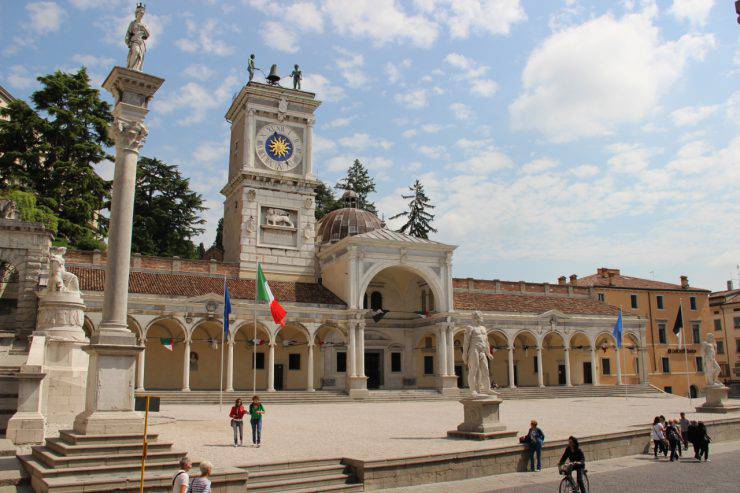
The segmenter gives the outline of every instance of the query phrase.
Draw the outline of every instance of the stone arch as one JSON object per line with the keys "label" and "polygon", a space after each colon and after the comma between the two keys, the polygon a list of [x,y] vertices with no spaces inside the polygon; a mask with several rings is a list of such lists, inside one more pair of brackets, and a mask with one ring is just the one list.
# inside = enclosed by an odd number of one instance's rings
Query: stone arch
{"label": "stone arch", "polygon": [[[15,333],[20,339],[25,339],[36,329],[36,321],[38,301],[35,291],[41,273],[47,269],[48,252],[52,242],[48,241],[44,246],[39,246],[38,239],[33,237],[33,233],[29,234],[25,231],[2,227],[0,231],[0,253],[0,274],[8,279],[0,279],[0,297],[6,296],[6,304],[11,307],[11,312],[7,315],[0,316],[0,329]],[[28,243],[28,248],[19,248],[14,245]],[[11,281],[13,286],[7,286]]]}
{"label": "stone arch", "polygon": [[557,330],[548,330],[542,337],[541,342],[542,352],[541,350],[542,361],[543,381],[546,386],[551,386],[566,385],[566,364],[565,360],[566,354],[566,338],[565,334]]}
{"label": "stone arch", "polygon": [[[201,319],[191,327],[189,338],[190,342],[190,389],[195,390],[217,390],[219,386],[219,380],[221,373],[221,342],[223,335],[223,323],[217,319]],[[226,368],[223,372],[223,385],[225,385]],[[226,364],[225,357],[222,364]]]}
{"label": "stone arch", "polygon": [[359,288],[356,299],[351,300],[350,306],[363,306],[363,295],[367,290],[370,283],[376,276],[386,269],[397,268],[412,272],[422,278],[428,285],[432,291],[435,299],[440,303],[443,299],[446,303],[441,305],[444,311],[447,303],[447,297],[442,295],[444,292],[439,282],[438,277],[429,269],[425,267],[408,264],[401,264],[395,261],[388,261],[375,264],[366,271],[361,277],[359,284]]}
{"label": "stone arch", "polygon": [[[234,326],[233,330],[230,330],[230,341],[234,342],[236,340],[237,334],[242,334],[245,340],[250,340],[254,338],[253,330],[255,325],[253,319],[248,321],[244,321]],[[257,336],[259,337],[261,333],[267,336],[266,340],[271,341],[271,334],[269,329],[261,322],[257,321]]]}
{"label": "stone arch", "polygon": [[616,360],[617,356],[616,347],[616,340],[611,332],[607,331],[602,331],[595,335],[593,340],[595,349],[597,354],[597,358],[599,369],[599,380],[601,384],[610,385],[615,385],[617,382],[617,373]]}
{"label": "stone arch", "polygon": [[88,316],[84,316],[83,323],[83,327],[82,327],[86,337],[87,337],[89,340],[96,329],[94,322]]}
{"label": "stone arch", "polygon": [[422,388],[433,388],[437,384],[435,375],[439,363],[437,360],[437,352],[438,336],[437,332],[432,326],[428,326],[425,330],[414,338],[413,354],[414,364],[416,371],[417,387]]}
{"label": "stone arch", "polygon": [[[161,316],[150,321],[144,328],[143,333],[144,337],[149,337],[149,330],[155,326],[162,323],[167,323],[170,330],[172,337],[183,337],[183,342],[189,338],[189,332],[182,320],[173,316]],[[171,330],[176,327],[179,330]]]}
{"label": "stone arch", "polygon": [[[148,390],[180,390],[183,386],[182,378],[186,343],[189,339],[188,330],[179,318],[168,316],[161,316],[148,323],[144,329],[145,358],[144,373],[144,387]],[[172,339],[173,350],[167,349],[163,343],[163,339]]]}
{"label": "stone arch", "polygon": [[144,334],[142,328],[140,324],[136,318],[128,314],[127,319],[127,327],[135,334],[137,344],[141,344],[144,338]]}
{"label": "stone arch", "polygon": [[[251,390],[256,382],[256,389],[267,389],[267,374],[268,354],[271,335],[267,327],[258,321],[256,337],[258,339],[255,344],[254,319],[237,324],[230,335],[233,346],[233,358],[232,362],[233,372],[233,384],[235,390]],[[258,367],[255,373],[255,354]]]}
{"label": "stone arch", "polygon": [[573,385],[594,384],[593,377],[593,362],[591,358],[591,341],[587,333],[579,330],[570,332],[568,339],[568,346],[570,350],[571,381]]}
{"label": "stone arch", "polygon": [[515,381],[515,385],[519,387],[528,386],[538,386],[537,363],[537,347],[540,343],[534,331],[526,328],[518,331],[512,335],[511,340],[513,349]]}
{"label": "stone arch", "polygon": [[336,334],[345,344],[349,341],[347,335],[341,327],[335,324],[325,322],[320,325],[317,329],[314,334],[315,343],[317,343],[317,340],[326,340],[321,338],[320,334],[323,334],[325,338],[329,333]]}

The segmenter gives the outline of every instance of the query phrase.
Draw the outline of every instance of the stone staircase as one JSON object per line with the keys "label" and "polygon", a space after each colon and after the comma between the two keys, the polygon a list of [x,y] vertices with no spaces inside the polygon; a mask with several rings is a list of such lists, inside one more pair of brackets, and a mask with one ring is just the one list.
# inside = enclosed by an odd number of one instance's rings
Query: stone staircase
{"label": "stone staircase", "polygon": [[248,489],[249,493],[266,493],[270,492],[291,493],[315,493],[328,492],[351,493],[364,491],[363,485],[355,482],[349,471],[348,467],[341,463],[341,459],[314,459],[284,463],[274,463],[240,466],[249,472]]}
{"label": "stone staircase", "polygon": [[[590,385],[580,385],[571,387],[560,386],[554,387],[520,387],[516,389],[502,388],[497,390],[504,399],[540,399],[590,397],[622,397],[626,393],[631,396],[650,394],[661,394],[661,391],[650,385],[598,386]],[[357,402],[341,391],[318,391],[314,392],[298,391],[279,391],[274,393],[258,392],[265,404],[301,404],[347,402]],[[444,396],[434,389],[407,389],[403,390],[372,390],[362,402],[390,402],[458,400],[459,396]],[[218,391],[191,391],[185,392],[168,390],[137,393],[137,395],[151,395],[160,396],[162,404],[219,404],[219,395]],[[230,405],[238,396],[246,400],[252,392],[246,391],[223,392],[223,402]],[[468,389],[461,389],[460,396],[469,395]]]}
{"label": "stone staircase", "polygon": [[[30,455],[18,456],[31,479],[31,485],[36,492],[78,492],[139,491],[139,485],[143,434],[99,435],[83,435],[70,431],[60,431],[59,438],[47,438],[45,446],[34,446]],[[145,485],[146,491],[159,492],[171,491],[171,479],[177,471],[179,460],[187,452],[172,449],[172,443],[158,441],[158,434],[148,434],[148,451],[146,463]],[[243,470],[232,468],[218,468],[212,477],[215,491],[243,491],[247,476]]]}

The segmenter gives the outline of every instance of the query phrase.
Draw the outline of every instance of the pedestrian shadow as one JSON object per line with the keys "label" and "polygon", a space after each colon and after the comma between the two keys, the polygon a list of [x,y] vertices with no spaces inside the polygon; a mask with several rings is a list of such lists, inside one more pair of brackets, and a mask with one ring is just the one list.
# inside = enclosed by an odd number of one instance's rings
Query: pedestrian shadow
{"label": "pedestrian shadow", "polygon": [[[221,448],[223,447],[234,448],[233,445],[234,444],[224,444],[221,443],[217,444],[203,444],[204,447],[217,447]],[[240,446],[242,447],[237,447],[240,448],[248,448],[250,447]]]}

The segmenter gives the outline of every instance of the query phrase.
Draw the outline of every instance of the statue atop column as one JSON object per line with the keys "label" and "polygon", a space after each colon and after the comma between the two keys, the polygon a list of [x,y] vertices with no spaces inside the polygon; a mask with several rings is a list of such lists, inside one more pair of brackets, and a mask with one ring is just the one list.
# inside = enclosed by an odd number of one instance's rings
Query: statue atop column
{"label": "statue atop column", "polygon": [[248,64],[247,68],[249,76],[248,81],[249,83],[253,80],[255,73],[256,70],[261,70],[255,66],[255,55],[251,54],[248,60]]}
{"label": "statue atop column", "polygon": [[129,50],[127,61],[127,68],[131,70],[142,71],[143,63],[146,50],[146,41],[150,35],[148,28],[142,21],[145,11],[145,4],[138,3],[135,10],[135,19],[129,24],[125,38],[125,42]]}
{"label": "statue atop column", "polygon": [[723,386],[719,379],[721,368],[716,359],[716,348],[714,340],[714,334],[710,332],[707,334],[706,339],[701,345],[705,369],[704,370],[706,381],[708,386]]}
{"label": "statue atop column", "polygon": [[301,90],[302,72],[300,69],[298,64],[294,64],[294,69],[291,73],[290,76],[292,77],[293,83],[293,89],[296,90]]}
{"label": "statue atop column", "polygon": [[482,315],[480,311],[476,311],[472,314],[475,325],[466,327],[464,336],[462,357],[468,368],[468,381],[469,387],[474,395],[491,393],[491,385],[488,360],[493,360],[488,339],[486,328],[483,323]]}
{"label": "statue atop column", "polygon": [[50,266],[49,282],[47,288],[47,292],[69,292],[79,295],[80,291],[79,286],[79,282],[77,276],[66,271],[64,255],[66,252],[66,247],[50,247],[49,268]]}

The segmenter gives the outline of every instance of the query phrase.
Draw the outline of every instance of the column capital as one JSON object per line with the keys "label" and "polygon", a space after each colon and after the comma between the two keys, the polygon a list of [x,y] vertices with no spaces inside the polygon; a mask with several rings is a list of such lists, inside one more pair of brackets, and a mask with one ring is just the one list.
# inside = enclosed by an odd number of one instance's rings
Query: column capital
{"label": "column capital", "polygon": [[145,142],[148,135],[148,131],[147,127],[142,121],[130,120],[116,116],[110,128],[111,138],[124,149],[132,152],[139,153]]}

